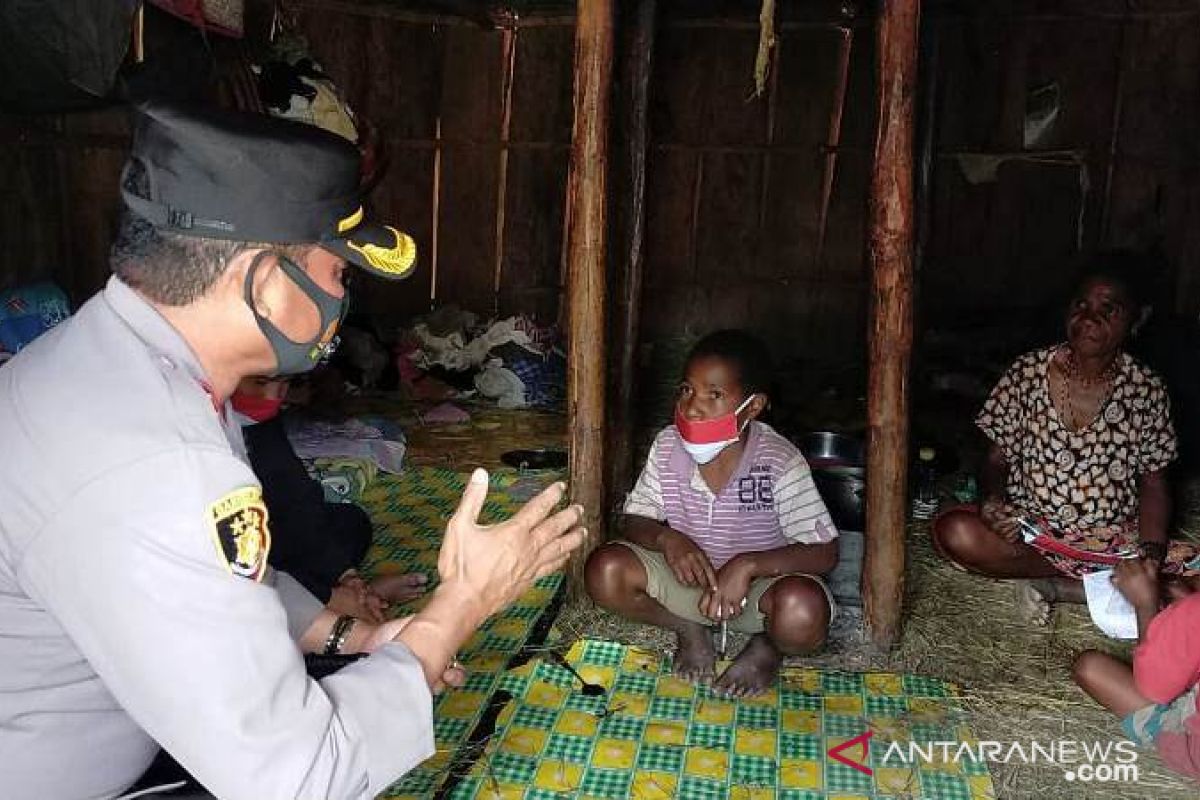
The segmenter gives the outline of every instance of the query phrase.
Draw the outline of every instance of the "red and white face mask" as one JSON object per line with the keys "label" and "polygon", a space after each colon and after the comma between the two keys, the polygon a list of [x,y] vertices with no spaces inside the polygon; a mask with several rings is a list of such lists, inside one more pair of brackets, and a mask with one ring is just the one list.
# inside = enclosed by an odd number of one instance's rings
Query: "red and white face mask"
{"label": "red and white face mask", "polygon": [[683,447],[698,464],[706,464],[713,460],[727,447],[737,441],[746,424],[739,425],[737,417],[749,404],[755,395],[751,394],[733,411],[714,418],[702,420],[688,420],[677,403],[675,411],[675,424],[681,436]]}
{"label": "red and white face mask", "polygon": [[256,422],[261,423],[273,418],[279,414],[283,401],[283,397],[273,397],[243,394],[236,391],[231,398],[231,404],[236,412]]}

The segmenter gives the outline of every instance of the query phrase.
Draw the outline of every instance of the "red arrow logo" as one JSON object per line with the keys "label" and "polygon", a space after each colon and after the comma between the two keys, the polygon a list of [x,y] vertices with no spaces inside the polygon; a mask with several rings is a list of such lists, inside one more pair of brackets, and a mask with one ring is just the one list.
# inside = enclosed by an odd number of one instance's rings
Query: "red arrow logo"
{"label": "red arrow logo", "polygon": [[[859,771],[869,776],[873,775],[873,771],[867,764],[869,757],[869,740],[873,735],[873,731],[868,731],[828,750],[828,756],[843,764]],[[862,759],[857,761],[849,759],[842,752],[858,745],[862,745]]]}

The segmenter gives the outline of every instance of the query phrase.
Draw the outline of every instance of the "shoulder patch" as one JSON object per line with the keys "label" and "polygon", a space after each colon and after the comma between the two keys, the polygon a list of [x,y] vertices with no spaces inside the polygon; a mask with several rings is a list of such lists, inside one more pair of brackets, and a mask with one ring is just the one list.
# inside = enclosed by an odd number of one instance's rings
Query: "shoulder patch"
{"label": "shoulder patch", "polygon": [[253,486],[237,489],[210,505],[207,514],[211,532],[219,557],[229,571],[233,574],[259,582],[264,574],[271,542],[268,524],[268,515],[260,487]]}

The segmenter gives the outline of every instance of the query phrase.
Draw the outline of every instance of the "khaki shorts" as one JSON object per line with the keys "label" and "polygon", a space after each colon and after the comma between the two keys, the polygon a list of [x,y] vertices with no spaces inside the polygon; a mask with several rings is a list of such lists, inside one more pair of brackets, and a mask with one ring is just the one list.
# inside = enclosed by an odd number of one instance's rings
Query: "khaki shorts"
{"label": "khaki shorts", "polygon": [[[698,606],[703,592],[702,588],[683,585],[678,581],[662,553],[653,551],[626,540],[619,540],[615,543],[628,547],[637,557],[647,573],[646,593],[673,614],[683,619],[703,625],[714,625],[714,621],[700,613]],[[729,620],[729,630],[750,634],[762,632],[765,627],[765,617],[759,608],[759,602],[767,590],[779,579],[793,576],[809,578],[821,587],[829,603],[831,621],[835,616],[837,607],[830,589],[820,576],[804,573],[791,573],[787,575],[758,578],[751,583],[745,608],[740,615]]]}

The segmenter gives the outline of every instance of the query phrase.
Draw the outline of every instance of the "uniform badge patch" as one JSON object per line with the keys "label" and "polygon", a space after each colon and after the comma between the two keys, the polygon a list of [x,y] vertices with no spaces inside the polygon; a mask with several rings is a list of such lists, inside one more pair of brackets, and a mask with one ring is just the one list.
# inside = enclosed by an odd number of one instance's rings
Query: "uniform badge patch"
{"label": "uniform badge patch", "polygon": [[231,573],[259,582],[265,571],[271,541],[268,525],[268,515],[260,487],[243,487],[221,498],[209,507],[208,514],[212,534],[219,556]]}

